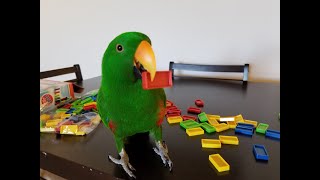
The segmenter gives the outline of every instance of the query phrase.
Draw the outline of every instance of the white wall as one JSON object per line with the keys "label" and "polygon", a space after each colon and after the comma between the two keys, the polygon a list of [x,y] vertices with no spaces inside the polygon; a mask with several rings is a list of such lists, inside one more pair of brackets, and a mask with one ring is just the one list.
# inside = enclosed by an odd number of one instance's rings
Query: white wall
{"label": "white wall", "polygon": [[196,62],[200,64],[250,64],[249,80],[258,81],[280,81],[280,0],[160,0],[156,1],[148,0],[41,0],[40,17],[40,56],[41,60],[40,71],[70,66],[77,63],[81,66],[84,79],[90,78],[101,75],[101,59],[107,45],[114,37],[123,32],[130,31],[139,31],[148,35],[151,39],[156,56],[158,70],[167,70],[170,60],[188,63]]}

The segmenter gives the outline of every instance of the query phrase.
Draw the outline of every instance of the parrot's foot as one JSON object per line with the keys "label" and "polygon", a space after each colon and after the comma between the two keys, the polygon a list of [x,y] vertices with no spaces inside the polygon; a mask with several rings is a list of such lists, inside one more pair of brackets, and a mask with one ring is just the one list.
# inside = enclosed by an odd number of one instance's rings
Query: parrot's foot
{"label": "parrot's foot", "polygon": [[159,141],[156,143],[157,147],[158,148],[153,148],[156,153],[160,156],[165,166],[168,165],[169,167],[170,172],[172,169],[173,164],[169,157],[168,153],[168,149],[165,143],[166,142],[161,142]]}
{"label": "parrot's foot", "polygon": [[129,162],[129,158],[127,154],[123,148],[119,154],[121,157],[121,159],[117,159],[113,158],[110,154],[108,157],[110,160],[116,164],[122,165],[123,168],[126,173],[131,177],[136,178],[134,174],[130,171],[132,170],[136,170],[135,169]]}

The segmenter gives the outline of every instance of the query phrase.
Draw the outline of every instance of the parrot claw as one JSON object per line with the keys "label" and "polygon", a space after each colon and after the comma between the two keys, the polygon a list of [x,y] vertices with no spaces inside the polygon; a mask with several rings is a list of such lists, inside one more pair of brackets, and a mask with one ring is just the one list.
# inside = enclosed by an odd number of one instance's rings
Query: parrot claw
{"label": "parrot claw", "polygon": [[124,170],[131,178],[135,178],[136,180],[136,177],[132,172],[131,170],[135,171],[135,169],[129,162],[129,158],[127,154],[125,152],[123,148],[119,154],[121,158],[122,159],[118,159],[114,158],[110,155],[108,156],[109,160],[110,160],[114,163],[119,165],[123,165],[122,166]]}
{"label": "parrot claw", "polygon": [[169,171],[171,172],[172,170],[173,164],[168,154],[168,149],[165,143],[163,142],[158,141],[157,144],[157,148],[154,147],[153,149],[157,155],[158,154],[161,158],[162,160],[164,165],[169,167]]}

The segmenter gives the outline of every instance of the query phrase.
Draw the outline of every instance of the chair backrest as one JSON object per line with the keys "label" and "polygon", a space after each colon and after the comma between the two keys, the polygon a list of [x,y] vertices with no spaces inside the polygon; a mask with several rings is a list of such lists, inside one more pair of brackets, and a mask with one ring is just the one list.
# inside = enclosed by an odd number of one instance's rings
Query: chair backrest
{"label": "chair backrest", "polygon": [[171,61],[169,65],[169,70],[173,71],[172,72],[172,79],[174,79],[175,73],[174,75],[174,70],[184,70],[197,71],[216,72],[228,72],[243,73],[243,77],[242,81],[245,82],[249,81],[248,80],[249,64],[239,65],[206,65],[192,64],[176,63]]}
{"label": "chair backrest", "polygon": [[52,70],[41,72],[40,73],[40,79],[44,79],[46,78],[58,76],[68,74],[75,73],[76,77],[76,79],[67,80],[67,82],[79,82],[83,81],[81,70],[79,64],[75,64],[74,66],[58,69]]}

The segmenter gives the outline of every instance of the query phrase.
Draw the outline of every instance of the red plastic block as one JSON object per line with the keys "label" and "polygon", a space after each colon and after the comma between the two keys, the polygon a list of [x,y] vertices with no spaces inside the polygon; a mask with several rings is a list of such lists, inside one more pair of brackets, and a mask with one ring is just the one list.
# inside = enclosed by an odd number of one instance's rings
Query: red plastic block
{"label": "red plastic block", "polygon": [[193,107],[189,107],[187,111],[189,112],[187,113],[200,114],[201,113],[201,109]]}
{"label": "red plastic block", "polygon": [[173,102],[169,101],[171,100],[166,100],[166,106],[167,108],[173,106],[174,106]]}
{"label": "red plastic block", "polygon": [[166,117],[168,118],[169,117],[180,116],[180,114],[176,113],[172,113],[174,114],[167,114]]}
{"label": "red plastic block", "polygon": [[85,110],[89,110],[93,108],[96,108],[96,105],[87,105],[89,106],[84,106],[83,109]]}
{"label": "red plastic block", "polygon": [[199,107],[203,107],[204,106],[204,102],[200,99],[196,99],[198,100],[195,100],[195,104]]}
{"label": "red plastic block", "polygon": [[167,114],[179,114],[180,116],[181,112],[180,110],[169,110],[168,109]]}
{"label": "red plastic block", "polygon": [[67,104],[63,106],[63,108],[70,109],[70,107],[73,105],[69,104]]}
{"label": "red plastic block", "polygon": [[168,110],[166,111],[171,110],[179,110],[179,108],[175,106],[172,106],[166,109]]}
{"label": "red plastic block", "polygon": [[190,119],[196,121],[197,121],[197,117],[185,115],[182,116],[182,117],[184,121]]}
{"label": "red plastic block", "polygon": [[151,83],[151,80],[150,73],[145,71],[143,72],[142,73],[142,85],[143,89],[147,89],[145,90],[152,89],[160,88],[171,87],[172,85],[172,72],[170,71],[157,71],[154,79]]}

